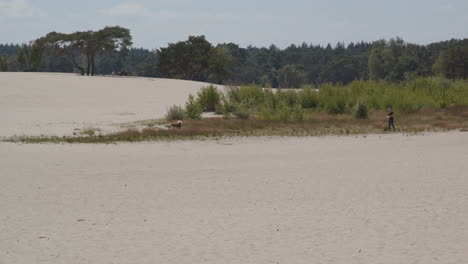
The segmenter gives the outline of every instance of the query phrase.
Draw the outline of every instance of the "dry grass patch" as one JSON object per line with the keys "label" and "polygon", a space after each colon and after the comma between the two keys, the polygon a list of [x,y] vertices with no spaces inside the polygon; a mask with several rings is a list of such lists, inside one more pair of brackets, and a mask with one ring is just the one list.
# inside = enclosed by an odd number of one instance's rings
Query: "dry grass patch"
{"label": "dry grass patch", "polygon": [[[104,135],[93,135],[82,137],[14,137],[3,140],[9,142],[42,143],[48,142],[57,143],[63,142],[70,143],[104,143],[127,142],[182,140],[215,138],[237,136],[309,136],[384,133],[387,126],[386,111],[370,111],[368,119],[356,119],[350,114],[331,115],[321,112],[308,112],[305,116],[303,121],[295,121],[261,120],[254,116],[244,119],[231,117],[227,118],[210,118],[199,120],[186,120],[181,129],[164,129],[150,126],[152,122],[147,123],[149,127],[142,129],[128,129],[120,132]],[[397,113],[395,120],[395,125],[398,132],[444,131],[457,129],[463,131],[468,131],[468,107],[458,107],[449,109],[430,109],[413,112],[407,112]]]}

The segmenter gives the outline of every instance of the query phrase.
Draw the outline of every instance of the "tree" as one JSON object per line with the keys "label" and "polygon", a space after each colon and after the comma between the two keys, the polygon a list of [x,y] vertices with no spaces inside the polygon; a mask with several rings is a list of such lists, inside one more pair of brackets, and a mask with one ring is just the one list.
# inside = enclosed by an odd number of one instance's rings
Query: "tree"
{"label": "tree", "polygon": [[402,39],[396,38],[388,41],[382,40],[375,42],[369,59],[369,77],[374,80],[400,81],[405,79],[405,76],[409,73],[414,73],[415,75],[422,76],[430,74],[430,54],[426,48],[426,47],[418,45],[405,43]]}
{"label": "tree", "polygon": [[[50,33],[45,36],[44,41],[50,48],[54,50],[60,55],[64,55],[70,58],[74,66],[80,70],[83,76],[85,73],[85,67],[86,67],[86,75],[94,75],[96,70],[95,63],[95,59],[97,54],[109,53],[116,50],[127,48],[132,44],[130,32],[128,29],[117,26],[113,27],[106,27],[98,31],[81,31],[68,34],[53,32]],[[77,58],[81,53],[86,59],[86,66],[82,66],[78,62]]]}
{"label": "tree", "polygon": [[9,64],[8,57],[5,55],[0,55],[0,72],[5,72],[9,70]]}
{"label": "tree", "polygon": [[296,65],[286,65],[280,70],[279,71],[278,76],[279,82],[279,86],[282,88],[300,88],[305,82],[305,74],[303,70],[299,67]]}
{"label": "tree", "polygon": [[209,60],[209,66],[208,71],[209,73],[208,80],[221,84],[228,78],[231,77],[231,70],[234,64],[234,59],[228,54],[228,50],[221,46],[212,49],[211,54]]}
{"label": "tree", "polygon": [[452,48],[445,51],[441,53],[439,57],[433,66],[434,72],[442,75],[448,78],[453,79],[464,79],[468,78],[468,45],[464,45],[466,46]]}
{"label": "tree", "polygon": [[85,74],[85,70],[83,66],[78,63],[77,57],[83,52],[84,48],[83,34],[86,33],[80,33],[66,34],[54,32],[49,32],[43,39],[45,47],[59,55],[68,57],[75,67],[80,70],[82,76]]}
{"label": "tree", "polygon": [[162,48],[157,51],[159,57],[159,61],[157,65],[157,70],[163,77],[185,79],[190,80],[203,81],[208,78],[210,61],[210,55],[213,54],[213,46],[205,38],[205,36],[190,36],[187,41],[172,43],[166,48]]}
{"label": "tree", "polygon": [[38,40],[30,42],[29,44],[24,44],[19,47],[18,48],[16,57],[16,61],[19,68],[24,71],[38,71],[40,66],[43,54],[43,49],[44,51],[42,39],[38,39]]}
{"label": "tree", "polygon": [[119,26],[115,26],[113,27],[106,27],[96,32],[91,32],[90,38],[85,41],[85,49],[88,60],[88,69],[91,68],[91,75],[95,75],[95,59],[97,54],[101,54],[110,53],[117,50],[125,49],[132,45],[132,38],[130,32],[130,30]]}

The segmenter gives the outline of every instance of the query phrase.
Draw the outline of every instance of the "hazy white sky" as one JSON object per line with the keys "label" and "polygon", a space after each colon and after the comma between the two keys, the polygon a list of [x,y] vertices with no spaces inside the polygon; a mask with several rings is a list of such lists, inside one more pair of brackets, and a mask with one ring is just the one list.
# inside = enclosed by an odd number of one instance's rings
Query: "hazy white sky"
{"label": "hazy white sky", "polygon": [[98,29],[108,25],[119,25],[131,29],[135,47],[158,48],[172,42],[184,40],[190,35],[205,35],[211,43],[234,42],[242,45],[267,46],[274,44],[283,48],[293,43],[300,44],[304,42],[324,45],[341,41],[346,43],[363,40],[368,41],[399,36],[409,42],[424,44],[454,38],[468,38],[468,0],[281,0],[137,0],[122,1],[104,0],[82,0],[78,1],[60,0],[0,0],[0,43],[11,43],[26,42],[44,35],[51,31],[67,33],[80,30]]}

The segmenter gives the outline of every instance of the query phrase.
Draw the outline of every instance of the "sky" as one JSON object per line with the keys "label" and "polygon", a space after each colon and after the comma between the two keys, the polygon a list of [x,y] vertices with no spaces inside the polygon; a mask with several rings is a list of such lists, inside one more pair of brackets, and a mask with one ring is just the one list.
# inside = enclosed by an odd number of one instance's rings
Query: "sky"
{"label": "sky", "polygon": [[325,45],[329,43],[345,42],[372,41],[384,38],[400,37],[411,43],[424,44],[456,38],[468,38],[468,0],[230,0],[123,0],[119,1],[105,0],[0,0],[0,43],[24,43],[42,36],[52,31],[67,33],[86,30],[95,30],[108,26],[119,25],[130,29],[133,37],[134,47],[153,49],[164,47],[169,43],[186,40],[189,35],[204,35],[212,44],[234,42],[244,47],[251,45],[260,47],[274,45],[284,48],[292,44],[307,43]]}

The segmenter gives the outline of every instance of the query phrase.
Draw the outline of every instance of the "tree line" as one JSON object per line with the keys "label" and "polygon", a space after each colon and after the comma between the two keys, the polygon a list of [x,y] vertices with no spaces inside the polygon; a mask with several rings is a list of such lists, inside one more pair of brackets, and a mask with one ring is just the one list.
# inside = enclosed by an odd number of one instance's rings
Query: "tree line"
{"label": "tree line", "polygon": [[52,32],[43,37],[26,44],[0,44],[0,70],[21,71],[74,72],[85,75],[108,74],[125,70],[131,75],[192,80],[223,84],[227,83],[238,84],[258,84],[265,87],[286,87],[291,88],[300,87],[305,84],[339,83],[346,84],[354,80],[381,80],[396,82],[420,76],[441,75],[451,79],[468,79],[468,39],[455,39],[424,45],[410,44],[399,38],[371,42],[345,43],[340,42],[333,46],[329,44],[325,46],[308,44],[294,45],[281,49],[273,45],[266,47],[257,47],[249,46],[244,48],[234,43],[211,44],[204,36],[190,36],[187,40],[171,43],[166,47],[155,50],[132,48],[132,37],[128,29],[117,26],[94,31],[82,31],[69,34]]}

